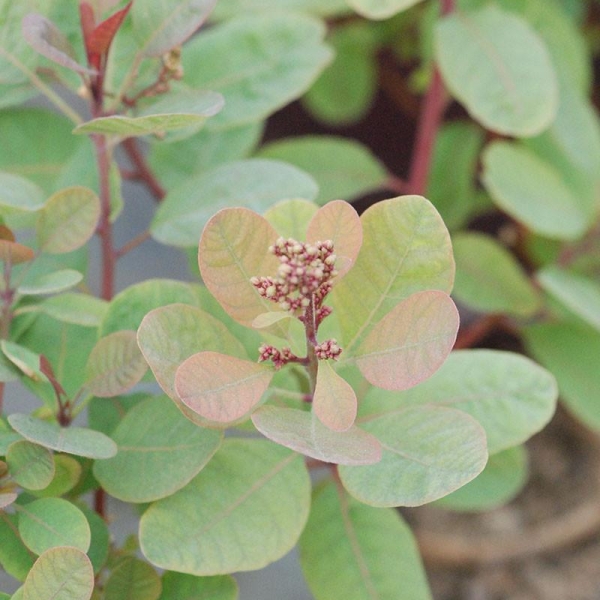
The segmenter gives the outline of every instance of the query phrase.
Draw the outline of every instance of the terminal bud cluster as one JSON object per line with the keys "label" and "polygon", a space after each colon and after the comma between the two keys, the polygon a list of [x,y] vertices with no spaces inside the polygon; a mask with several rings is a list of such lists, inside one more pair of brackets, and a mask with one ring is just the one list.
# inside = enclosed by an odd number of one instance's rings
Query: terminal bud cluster
{"label": "terminal bud cluster", "polygon": [[[314,328],[315,332],[319,325],[332,311],[331,307],[322,304],[332,288],[332,279],[336,276],[334,246],[332,240],[318,241],[312,243],[300,242],[292,238],[287,239],[280,237],[268,250],[280,260],[276,276],[252,277],[250,281],[262,297],[266,298],[276,303],[284,310],[290,312],[307,326]],[[289,362],[304,362],[294,355],[288,347],[280,350],[264,343],[259,349],[259,361],[271,360],[277,369]],[[313,347],[318,359],[337,358],[342,351],[335,340],[328,340]]]}

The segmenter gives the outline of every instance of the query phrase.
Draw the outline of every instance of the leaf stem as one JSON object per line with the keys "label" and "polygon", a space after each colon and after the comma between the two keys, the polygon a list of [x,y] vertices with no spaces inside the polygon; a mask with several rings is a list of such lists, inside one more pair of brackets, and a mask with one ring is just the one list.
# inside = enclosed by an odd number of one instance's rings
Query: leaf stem
{"label": "leaf stem", "polygon": [[155,198],[159,202],[165,197],[166,193],[164,189],[150,168],[143,153],[141,151],[138,143],[135,138],[128,138],[122,141],[123,147],[131,161],[135,167],[135,171],[136,177],[143,181]]}

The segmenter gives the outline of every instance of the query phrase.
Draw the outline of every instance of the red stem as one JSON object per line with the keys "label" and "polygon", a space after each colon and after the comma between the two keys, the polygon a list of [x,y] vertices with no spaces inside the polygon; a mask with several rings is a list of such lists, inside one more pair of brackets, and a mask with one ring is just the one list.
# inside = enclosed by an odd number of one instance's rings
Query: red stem
{"label": "red stem", "polygon": [[165,197],[166,193],[164,189],[148,165],[144,155],[143,155],[135,138],[127,138],[122,143],[123,147],[134,166],[136,170],[136,174],[146,185],[157,201],[161,201]]}
{"label": "red stem", "polygon": [[[436,138],[448,100],[442,78],[438,68],[434,65],[432,77],[423,102],[423,106],[418,120],[416,138],[408,179],[405,191],[409,193],[423,195],[426,191]],[[441,12],[443,16],[455,10],[455,0],[440,0]]]}

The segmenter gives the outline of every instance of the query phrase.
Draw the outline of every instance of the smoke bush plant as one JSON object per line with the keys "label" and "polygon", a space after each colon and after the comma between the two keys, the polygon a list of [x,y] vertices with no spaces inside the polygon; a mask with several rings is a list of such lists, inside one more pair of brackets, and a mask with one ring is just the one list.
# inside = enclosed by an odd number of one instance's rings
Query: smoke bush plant
{"label": "smoke bush plant", "polygon": [[[80,2],[0,1],[0,185],[1,331],[0,380],[19,380],[42,401],[33,413],[3,410],[0,425],[0,566],[21,584],[12,599],[120,599],[126,589],[137,600],[201,597],[226,600],[238,597],[233,572],[262,568],[299,544],[303,573],[316,600],[431,597],[412,533],[395,508],[437,501],[455,509],[481,509],[509,499],[525,479],[522,444],[550,420],[558,393],[553,376],[523,355],[470,348],[480,331],[509,325],[557,375],[568,405],[590,425],[598,419],[588,388],[561,365],[578,354],[579,335],[597,347],[598,289],[590,275],[598,265],[585,253],[597,237],[598,122],[585,95],[589,86],[584,44],[564,53],[564,40],[579,39],[574,8],[568,17],[558,1],[444,1],[297,0],[268,15],[269,2],[239,4],[233,0]],[[427,88],[407,182],[392,176],[364,147],[333,137],[294,138],[257,148],[265,118],[298,96],[323,121],[350,122],[365,111],[374,88],[374,56],[390,49],[402,60],[420,62],[410,84]],[[164,279],[141,281],[116,293],[117,262],[149,237],[178,248],[197,248],[202,285]],[[160,203],[148,230],[117,249],[114,239],[124,201],[123,177],[141,180]],[[496,206],[511,218],[538,286],[497,240],[483,234],[459,231],[478,213]],[[140,508],[139,533],[121,544],[111,541],[106,494]],[[449,225],[457,260],[455,298],[483,315],[452,352],[459,323],[450,293],[456,276]],[[402,195],[374,204],[359,217],[347,200],[382,186]],[[87,246],[94,235],[100,240],[99,298],[89,291]],[[472,118],[441,126],[447,89]],[[58,83],[87,102],[88,121],[55,89]],[[351,9],[366,18],[332,21],[326,45],[322,16],[347,15]],[[40,92],[60,113],[20,105]],[[416,27],[427,41],[407,48],[396,44]],[[513,139],[491,141],[481,153],[484,129]],[[119,146],[132,166],[128,170],[113,159]],[[481,154],[483,190],[472,185]],[[149,153],[140,152],[137,136],[150,136]],[[571,143],[571,126],[577,126],[583,150]],[[214,8],[213,25],[192,37]]]}

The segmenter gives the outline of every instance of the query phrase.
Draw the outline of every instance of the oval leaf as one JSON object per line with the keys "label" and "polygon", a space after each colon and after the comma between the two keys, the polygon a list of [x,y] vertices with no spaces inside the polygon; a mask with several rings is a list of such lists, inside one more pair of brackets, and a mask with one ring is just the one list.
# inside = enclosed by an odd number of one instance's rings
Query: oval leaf
{"label": "oval leaf", "polygon": [[58,321],[90,328],[97,328],[109,307],[109,303],[90,294],[69,293],[65,293],[58,296],[53,296],[42,301],[37,307],[40,311]]}
{"label": "oval leaf", "polygon": [[[44,196],[40,187],[29,180],[16,174],[5,172],[0,172],[0,206],[21,211],[29,211],[33,212],[42,208],[44,203]],[[9,135],[13,132],[8,132]]]}
{"label": "oval leaf", "polygon": [[588,212],[585,205],[562,178],[557,170],[530,150],[511,142],[494,142],[487,146],[483,154],[483,183],[497,205],[503,210],[535,232],[548,237],[560,239],[575,239],[584,232],[588,224]]}
{"label": "oval leaf", "polygon": [[548,50],[539,36],[524,19],[495,5],[489,5],[477,11],[456,11],[440,20],[436,30],[436,58],[445,81],[453,95],[465,106],[472,116],[487,128],[499,133],[524,137],[539,134],[550,125],[556,116],[558,107],[558,84]]}
{"label": "oval leaf", "polygon": [[[187,484],[208,462],[221,443],[222,433],[198,427],[185,418],[169,399],[163,396],[147,399],[128,411],[113,433],[113,437],[119,448],[117,455],[111,459],[94,462],[94,476],[108,493],[124,502],[149,502],[172,494]],[[168,468],[162,468],[168,462]]]}
{"label": "oval leaf", "polygon": [[329,600],[333,598],[344,598],[348,600],[390,599],[399,593],[408,600],[432,600],[417,545],[410,529],[402,519],[397,511],[376,509],[360,504],[330,482],[321,486],[315,492],[308,522],[300,540],[300,562],[307,582],[316,600]]}
{"label": "oval leaf", "polygon": [[238,596],[238,587],[235,579],[230,575],[207,577],[198,577],[181,573],[171,572],[166,572],[162,578],[162,594],[159,600],[171,600],[177,598],[184,598],[202,600],[237,600]]}
{"label": "oval leaf", "polygon": [[117,446],[109,437],[99,432],[89,429],[77,427],[62,428],[54,423],[46,422],[28,415],[16,413],[8,416],[9,422],[15,430],[28,440],[59,452],[96,459],[110,458],[116,454]]}
{"label": "oval leaf", "polygon": [[459,314],[451,298],[442,291],[426,291],[413,294],[399,304],[374,326],[356,352],[356,362],[361,372],[371,384],[389,390],[403,390],[414,386],[430,376],[440,367],[449,354],[454,344],[459,324]]}
{"label": "oval leaf", "polygon": [[61,292],[71,288],[82,281],[83,276],[80,272],[73,269],[64,269],[44,274],[21,285],[17,288],[18,294],[29,295],[34,295],[49,294]]}
{"label": "oval leaf", "polygon": [[14,503],[18,496],[16,493],[10,492],[0,492],[0,510],[5,508]]}
{"label": "oval leaf", "polygon": [[307,520],[310,503],[310,479],[302,458],[298,455],[264,440],[229,440],[225,441],[221,449],[192,482],[174,495],[156,502],[143,514],[140,524],[140,544],[143,553],[149,561],[159,567],[201,576],[259,569],[282,557],[295,545]]}
{"label": "oval leaf", "polygon": [[344,432],[338,432],[326,427],[310,412],[272,406],[265,406],[258,409],[252,416],[252,420],[257,429],[268,438],[282,445],[315,459],[334,464],[359,465],[372,464],[378,462],[381,458],[381,447],[377,439],[357,427],[352,427]]}
{"label": "oval leaf", "polygon": [[6,264],[14,265],[33,260],[35,256],[35,252],[30,248],[17,242],[2,239],[0,242],[0,260]]}
{"label": "oval leaf", "polygon": [[126,556],[118,562],[111,572],[104,585],[104,600],[157,600],[161,594],[161,583],[159,575],[148,563],[133,556]]}
{"label": "oval leaf", "polygon": [[313,399],[313,411],[325,426],[335,431],[346,431],[354,424],[357,412],[357,399],[353,389],[341,376],[336,373],[328,360],[319,361],[317,379]]}
{"label": "oval leaf", "polygon": [[[283,162],[263,159],[248,159],[217,166],[209,170],[189,178],[169,192],[160,206],[151,225],[152,236],[160,242],[177,246],[196,246],[203,229],[215,211],[232,205],[250,208],[261,213],[275,203],[285,199],[298,198],[313,200],[317,195],[318,189],[316,184],[310,176],[296,168]],[[276,239],[276,234],[269,243]]]}
{"label": "oval leaf", "polygon": [[306,239],[311,242],[331,240],[334,245],[334,252],[337,257],[336,266],[338,273],[336,281],[344,275],[353,265],[359,253],[363,238],[361,221],[355,209],[347,202],[336,200],[328,203],[317,212],[309,224]]}
{"label": "oval leaf", "polygon": [[90,600],[94,587],[94,576],[92,564],[84,552],[72,547],[58,547],[47,550],[37,559],[28,575],[22,588],[22,600]]}
{"label": "oval leaf", "polygon": [[6,456],[6,460],[9,467],[9,471],[11,476],[17,484],[30,490],[40,490],[48,486],[52,480],[55,472],[55,467],[52,453],[47,448],[24,440],[12,443],[9,447]]}
{"label": "oval leaf", "polygon": [[269,367],[215,352],[200,352],[186,359],[175,372],[175,390],[183,403],[203,418],[212,423],[222,425],[228,425],[246,417],[260,402],[274,374],[273,370]]}
{"label": "oval leaf", "polygon": [[360,424],[380,441],[384,450],[381,461],[373,465],[361,466],[340,466],[339,473],[344,487],[357,499],[372,506],[384,507],[403,506],[418,506],[435,500],[461,487],[479,474],[486,464],[487,456],[485,432],[473,418],[457,410],[440,407],[411,407],[390,412],[380,417]]}
{"label": "oval leaf", "polygon": [[147,364],[137,344],[136,331],[118,331],[100,339],[90,353],[86,367],[86,378],[85,385],[92,394],[99,397],[111,397],[124,393],[141,380],[147,369]]}
{"label": "oval leaf", "polygon": [[216,0],[168,0],[162,2],[146,4],[134,2],[131,12],[133,27],[133,32],[142,53],[146,56],[160,56],[187,40],[204,22],[214,7]]}
{"label": "oval leaf", "polygon": [[18,507],[19,518],[18,523],[19,532],[23,541],[30,550],[39,555],[51,548],[62,546],[73,546],[86,553],[89,548],[91,539],[91,531],[87,520],[82,512],[70,502],[60,498],[43,498]]}
{"label": "oval leaf", "polygon": [[348,357],[373,325],[405,298],[418,291],[437,289],[450,292],[454,277],[454,264],[449,234],[440,216],[428,200],[419,196],[404,196],[377,203],[364,212],[361,218],[363,229],[363,243],[354,267],[334,288],[332,293],[334,310],[341,329],[341,345]]}
{"label": "oval leaf", "polygon": [[49,198],[39,216],[37,226],[37,236],[40,250],[55,254],[60,254],[70,252],[84,245],[91,237],[95,231],[100,217],[100,202],[96,194],[90,189],[80,186],[73,186],[55,193]]}
{"label": "oval leaf", "polygon": [[237,321],[250,327],[255,317],[266,312],[276,312],[277,305],[261,296],[250,282],[251,277],[274,275],[280,262],[267,249],[278,237],[277,233],[265,219],[251,210],[240,208],[231,208],[220,211],[208,222],[202,234],[198,252],[198,264],[204,283],[226,312]]}
{"label": "oval leaf", "polygon": [[367,18],[372,19],[380,20],[389,18],[398,13],[407,9],[421,1],[422,0],[347,0],[348,4],[358,13]]}

